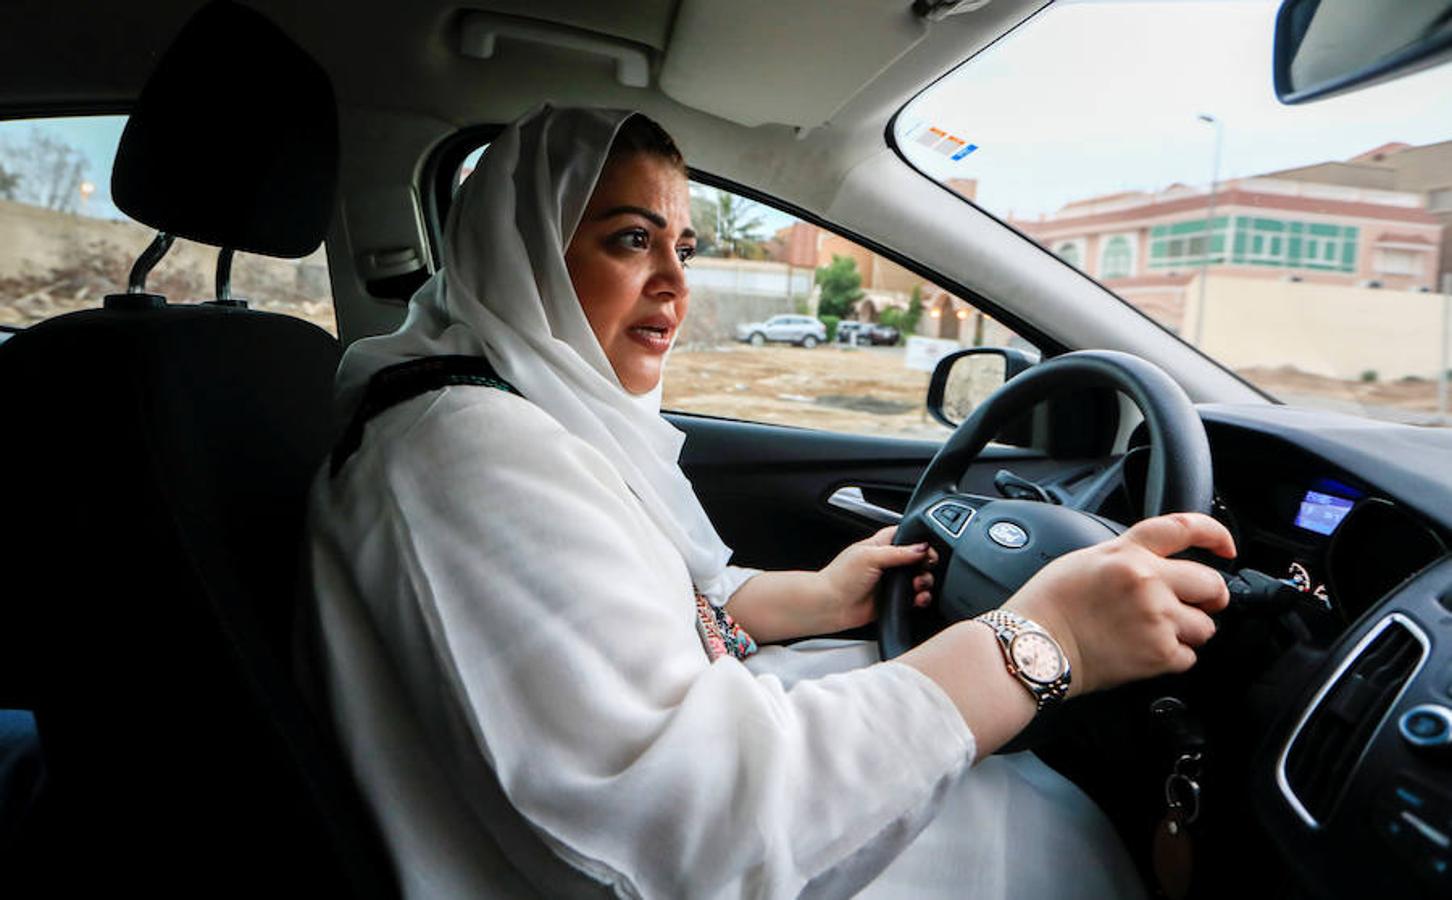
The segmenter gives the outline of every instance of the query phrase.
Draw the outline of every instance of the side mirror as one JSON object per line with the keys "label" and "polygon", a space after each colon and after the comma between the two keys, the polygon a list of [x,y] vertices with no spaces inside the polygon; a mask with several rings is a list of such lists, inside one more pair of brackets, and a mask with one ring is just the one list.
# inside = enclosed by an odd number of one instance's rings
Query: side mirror
{"label": "side mirror", "polygon": [[[948,354],[938,362],[929,385],[927,400],[928,411],[939,422],[954,429],[971,414],[973,410],[1010,379],[1038,362],[1036,357],[1021,350],[1009,348],[973,348]],[[1020,435],[1003,435],[1003,442],[1019,445],[1028,445],[1027,433]],[[1015,423],[1009,430],[1021,431]]]}
{"label": "side mirror", "polygon": [[1285,0],[1277,14],[1273,58],[1274,87],[1279,101],[1292,105],[1400,76],[1438,63],[1452,55],[1452,0],[1419,0],[1415,2],[1377,3],[1364,0]]}

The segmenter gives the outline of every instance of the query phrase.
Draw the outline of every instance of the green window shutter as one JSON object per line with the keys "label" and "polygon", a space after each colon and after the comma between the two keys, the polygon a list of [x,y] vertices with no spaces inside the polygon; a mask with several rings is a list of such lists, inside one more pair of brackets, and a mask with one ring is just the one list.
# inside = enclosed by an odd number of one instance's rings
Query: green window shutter
{"label": "green window shutter", "polygon": [[1131,269],[1132,248],[1128,239],[1122,236],[1115,236],[1107,242],[1104,254],[1104,271],[1100,274],[1104,277],[1126,277],[1132,274]]}

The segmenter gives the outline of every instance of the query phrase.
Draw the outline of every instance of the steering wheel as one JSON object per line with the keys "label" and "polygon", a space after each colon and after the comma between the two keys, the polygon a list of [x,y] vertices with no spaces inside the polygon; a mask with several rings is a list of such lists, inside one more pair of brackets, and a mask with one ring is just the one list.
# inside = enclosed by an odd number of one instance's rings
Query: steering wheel
{"label": "steering wheel", "polygon": [[[1150,444],[1143,512],[1146,517],[1172,512],[1210,512],[1212,500],[1212,473],[1209,446],[1204,427],[1185,392],[1162,369],[1137,357],[1116,351],[1092,350],[1065,354],[1024,371],[1005,383],[961,424],[928,465],[907,505],[893,542],[900,545],[931,541],[940,551],[938,586],[933,615],[945,624],[972,617],[1001,605],[1042,567],[1063,554],[1109,539],[1127,527],[1094,514],[1108,491],[1089,487],[1067,506],[1016,499],[995,499],[962,493],[958,486],[966,470],[1003,426],[1056,392],[1094,387],[1113,388],[1127,395],[1145,418]],[[912,581],[915,571],[904,567],[889,571],[880,581],[877,595],[881,658],[892,659],[913,646],[915,633]],[[1112,469],[1097,480],[1102,484],[1122,473]]]}

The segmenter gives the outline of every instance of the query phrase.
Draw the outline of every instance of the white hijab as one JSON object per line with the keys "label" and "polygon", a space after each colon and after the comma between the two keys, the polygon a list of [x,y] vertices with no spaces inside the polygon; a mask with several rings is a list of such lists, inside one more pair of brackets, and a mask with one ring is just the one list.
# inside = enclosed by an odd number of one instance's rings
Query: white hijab
{"label": "white hijab", "polygon": [[677,463],[684,435],[659,416],[660,387],[645,395],[632,395],[622,387],[583,313],[566,268],[564,253],[592,193],[617,130],[633,113],[629,111],[555,108],[545,105],[522,116],[499,135],[456,197],[445,228],[441,269],[412,297],[404,324],[391,334],[356,341],[345,353],[337,376],[338,421],[347,421],[373,373],[394,364],[426,355],[483,355],[523,396],[606,457],[682,555],[696,584],[704,589],[721,574],[730,556]]}

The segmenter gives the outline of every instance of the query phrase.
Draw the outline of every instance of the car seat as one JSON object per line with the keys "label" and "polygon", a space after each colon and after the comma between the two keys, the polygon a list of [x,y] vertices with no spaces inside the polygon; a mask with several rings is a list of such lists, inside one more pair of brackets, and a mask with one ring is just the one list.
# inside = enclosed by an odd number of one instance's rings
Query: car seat
{"label": "car seat", "polygon": [[[108,298],[106,306],[37,323],[0,345],[0,406],[6,421],[0,464],[8,475],[0,533],[7,577],[0,598],[0,705],[34,710],[47,772],[45,791],[25,829],[23,857],[0,864],[0,894],[57,896],[137,886],[150,896],[397,896],[386,854],[332,739],[295,690],[289,659],[307,486],[332,442],[329,406],[340,349],[333,337],[303,320],[246,309],[237,302],[179,305],[137,289]],[[296,259],[318,247],[333,212],[339,150],[336,101],[326,72],[272,23],[243,6],[221,1],[202,8],[163,57],[132,110],[113,171],[113,194],[120,209],[160,232],[220,246],[225,268],[233,249]]]}

